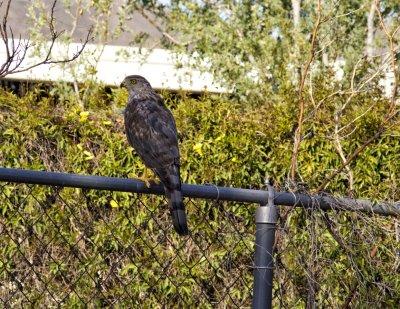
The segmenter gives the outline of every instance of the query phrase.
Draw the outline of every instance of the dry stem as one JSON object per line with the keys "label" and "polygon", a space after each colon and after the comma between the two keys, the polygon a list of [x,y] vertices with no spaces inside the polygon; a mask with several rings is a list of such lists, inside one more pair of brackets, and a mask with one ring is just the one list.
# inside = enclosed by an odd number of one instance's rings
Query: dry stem
{"label": "dry stem", "polygon": [[52,3],[48,25],[50,33],[50,46],[48,46],[44,59],[26,67],[20,67],[26,56],[28,51],[32,46],[29,40],[23,41],[19,35],[18,43],[16,43],[13,31],[8,25],[8,18],[12,0],[8,0],[6,4],[6,8],[0,28],[0,33],[6,52],[6,60],[0,67],[0,78],[10,74],[23,72],[44,64],[49,64],[66,63],[71,62],[78,58],[85,48],[91,38],[92,30],[89,30],[86,37],[81,46],[71,57],[64,59],[59,59],[53,60],[51,57],[52,52],[55,44],[64,31],[57,32],[55,29],[54,13],[57,0]]}

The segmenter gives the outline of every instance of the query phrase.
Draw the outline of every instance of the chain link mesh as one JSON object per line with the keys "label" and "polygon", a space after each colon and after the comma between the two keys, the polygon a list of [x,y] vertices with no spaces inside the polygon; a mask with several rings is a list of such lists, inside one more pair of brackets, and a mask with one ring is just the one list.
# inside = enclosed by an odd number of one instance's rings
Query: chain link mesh
{"label": "chain link mesh", "polygon": [[27,306],[51,307],[56,306],[112,306],[117,305],[125,307],[249,307],[251,303],[253,242],[254,238],[253,209],[239,204],[186,199],[191,232],[189,237],[180,237],[174,232],[165,200],[160,197],[102,191],[17,184],[4,184],[0,187],[1,203],[0,235],[2,246],[0,250],[0,301],[4,307]]}
{"label": "chain link mesh", "polygon": [[[156,307],[249,308],[252,300],[254,240],[255,231],[254,216],[256,205],[185,198],[191,232],[187,237],[179,237],[173,229],[166,200],[158,196],[82,189],[20,184],[2,183],[0,187],[0,306],[5,307],[87,307],[115,306],[141,308]],[[396,307],[400,301],[399,250],[395,229],[397,219],[355,212],[335,211],[321,211],[316,204],[314,209],[282,208],[277,226],[274,257],[275,263],[273,298],[274,307],[290,308],[302,306],[341,307],[359,307],[380,304],[384,307]]]}
{"label": "chain link mesh", "polygon": [[336,210],[328,211],[321,210],[317,204],[312,208],[307,209],[288,207],[281,208],[281,217],[277,228],[276,249],[275,253],[274,302],[279,308],[292,308],[301,304],[305,307],[310,308],[320,307],[325,308],[364,308],[370,306],[374,308],[397,308],[400,302],[399,249],[399,242],[396,242],[396,218],[364,213],[357,211],[351,212],[341,208],[339,200],[335,206]]}

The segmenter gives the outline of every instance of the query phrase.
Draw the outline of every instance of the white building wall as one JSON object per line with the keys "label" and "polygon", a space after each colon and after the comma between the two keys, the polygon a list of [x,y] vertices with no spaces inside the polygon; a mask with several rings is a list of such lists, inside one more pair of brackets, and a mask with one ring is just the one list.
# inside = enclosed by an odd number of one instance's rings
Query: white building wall
{"label": "white building wall", "polygon": [[[229,91],[215,83],[211,74],[207,72],[201,72],[187,66],[177,68],[176,54],[164,49],[148,49],[113,45],[103,46],[92,44],[88,44],[80,58],[69,65],[54,64],[50,65],[41,65],[24,72],[7,75],[6,78],[11,79],[51,81],[74,81],[83,82],[86,77],[84,64],[90,63],[94,65],[97,71],[94,77],[98,82],[111,86],[119,86],[126,75],[142,75],[157,89],[180,90],[195,92],[202,92],[207,91],[217,93]],[[73,43],[69,45],[56,44],[53,50],[52,59],[62,59],[82,48],[80,43]],[[394,76],[389,66],[385,71],[385,76],[379,82],[386,96],[390,97],[394,82]],[[336,78],[339,82],[343,77],[344,60],[334,62],[334,69],[336,73]],[[42,58],[28,54],[20,67],[23,68],[40,61]],[[4,44],[0,44],[0,64],[6,60],[6,52]],[[183,64],[191,62],[186,56],[180,56]]]}
{"label": "white building wall", "polygon": [[[94,64],[96,69],[95,79],[105,85],[118,86],[126,75],[141,75],[148,79],[154,88],[160,89],[179,90],[183,90],[197,92],[207,91],[212,92],[224,92],[225,90],[214,83],[211,73],[203,73],[188,67],[177,68],[175,59],[176,55],[169,51],[162,49],[157,49],[147,50],[142,48],[140,53],[138,48],[119,46],[100,46],[93,44],[88,44],[85,49],[82,58],[82,64],[76,63],[69,65],[51,64],[53,65],[41,65],[25,72],[10,74],[5,78],[14,79],[30,80],[53,81],[74,81],[74,76],[70,73],[74,71],[78,82],[84,81],[85,77],[85,69],[83,64],[88,62]],[[81,47],[81,44],[73,43],[68,46],[61,44],[55,45],[52,55],[52,59],[63,59],[68,55],[70,56]],[[26,58],[22,63],[21,68],[28,67],[42,58],[28,54]],[[0,45],[0,62],[3,63],[6,58],[6,51],[4,45]],[[117,56],[122,54],[128,54],[131,56]],[[99,56],[98,61],[93,60]]]}

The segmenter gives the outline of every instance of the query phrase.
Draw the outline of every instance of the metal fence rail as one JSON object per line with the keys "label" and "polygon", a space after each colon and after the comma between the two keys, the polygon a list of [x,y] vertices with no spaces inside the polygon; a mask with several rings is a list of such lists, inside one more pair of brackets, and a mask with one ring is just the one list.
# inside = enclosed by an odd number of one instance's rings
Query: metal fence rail
{"label": "metal fence rail", "polygon": [[[137,193],[163,195],[165,191],[161,185],[152,184],[148,189],[143,181],[132,179],[126,179],[113,177],[91,176],[54,172],[35,171],[29,170],[6,168],[0,168],[0,181],[8,181],[12,182],[60,186],[65,187],[72,187],[103,190],[130,192]],[[400,203],[386,203],[384,202],[374,203],[368,200],[345,198],[337,198],[327,195],[317,195],[313,196],[300,193],[286,192],[275,192],[274,204],[285,206],[293,206],[307,208],[317,207],[324,210],[335,209],[340,210],[368,212],[383,215],[400,215]],[[266,205],[268,198],[268,192],[264,190],[258,190],[224,187],[220,187],[212,185],[200,185],[182,184],[182,194],[187,197],[250,203],[256,203],[262,205]]]}
{"label": "metal fence rail", "polygon": [[[272,280],[274,266],[273,251],[277,216],[275,205],[299,206],[310,209],[337,210],[348,210],[387,215],[400,215],[400,204],[379,203],[320,195],[314,196],[285,192],[277,192],[271,187],[266,190],[255,190],[212,186],[183,184],[182,189],[187,207],[191,232],[189,236],[183,238],[176,235],[171,226],[166,203],[162,196],[164,192],[162,186],[156,185],[147,188],[143,182],[131,179],[0,168],[0,235],[2,246],[0,250],[0,301],[4,307],[23,306],[102,306],[151,307],[155,305],[169,307],[239,307],[270,308],[274,296]],[[252,203],[244,207],[242,203]]]}

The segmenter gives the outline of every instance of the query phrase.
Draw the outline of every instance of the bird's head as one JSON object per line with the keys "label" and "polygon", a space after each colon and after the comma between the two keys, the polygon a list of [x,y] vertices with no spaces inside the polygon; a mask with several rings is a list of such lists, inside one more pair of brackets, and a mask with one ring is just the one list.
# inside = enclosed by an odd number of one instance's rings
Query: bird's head
{"label": "bird's head", "polygon": [[137,95],[141,95],[145,94],[150,91],[152,91],[152,88],[150,84],[144,77],[137,75],[132,75],[125,77],[125,78],[121,84],[121,87],[125,87],[128,90],[129,94]]}

